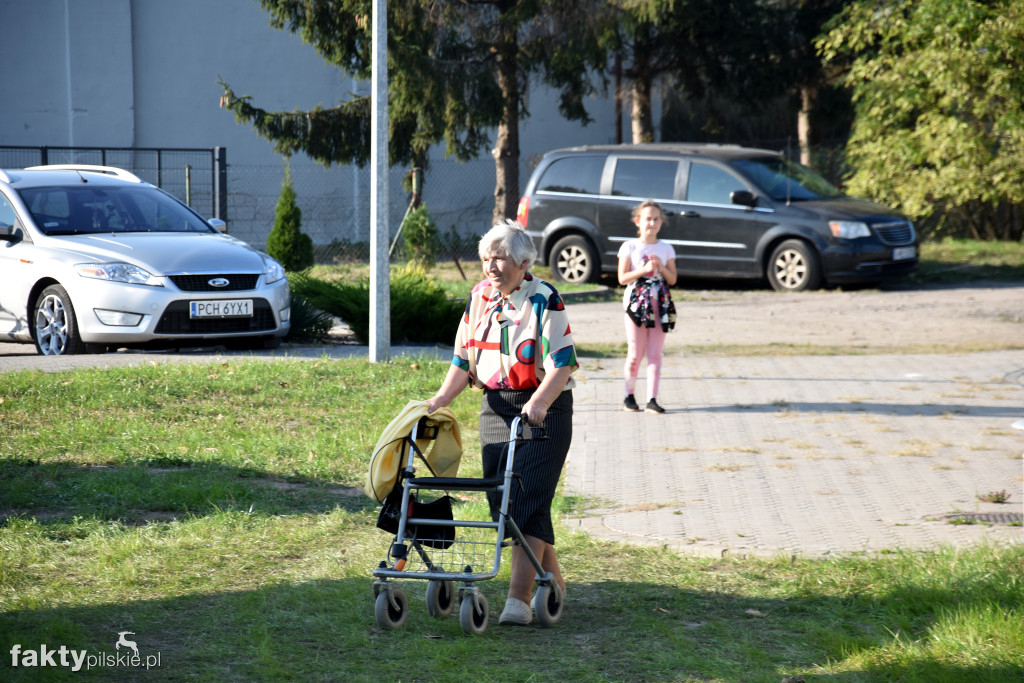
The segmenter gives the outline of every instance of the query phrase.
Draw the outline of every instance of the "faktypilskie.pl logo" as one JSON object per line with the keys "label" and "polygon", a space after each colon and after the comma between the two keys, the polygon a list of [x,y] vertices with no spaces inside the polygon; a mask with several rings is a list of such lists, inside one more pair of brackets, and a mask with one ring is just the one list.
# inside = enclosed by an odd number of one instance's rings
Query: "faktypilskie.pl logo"
{"label": "faktypilskie.pl logo", "polygon": [[117,667],[153,669],[161,666],[161,653],[141,655],[136,642],[127,638],[135,632],[118,632],[118,639],[115,644],[115,652],[96,652],[90,653],[86,650],[75,650],[63,645],[54,649],[45,644],[40,644],[38,648],[26,648],[20,644],[14,644],[10,650],[11,667],[64,667],[75,671]]}

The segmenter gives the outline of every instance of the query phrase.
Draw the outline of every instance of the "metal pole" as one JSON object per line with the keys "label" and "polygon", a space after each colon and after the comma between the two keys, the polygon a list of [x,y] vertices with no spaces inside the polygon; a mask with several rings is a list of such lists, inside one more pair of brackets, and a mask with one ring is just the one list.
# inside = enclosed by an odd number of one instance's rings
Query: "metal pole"
{"label": "metal pole", "polygon": [[191,166],[187,164],[185,166],[185,202],[188,206],[192,207],[191,190]]}
{"label": "metal pole", "polygon": [[387,73],[387,11],[386,0],[372,0],[372,44],[371,147],[370,164],[373,198],[370,211],[371,233],[370,238],[371,262],[370,295],[369,358],[371,362],[388,362],[390,350],[390,292],[388,246],[389,229],[388,220],[388,187],[389,183]]}

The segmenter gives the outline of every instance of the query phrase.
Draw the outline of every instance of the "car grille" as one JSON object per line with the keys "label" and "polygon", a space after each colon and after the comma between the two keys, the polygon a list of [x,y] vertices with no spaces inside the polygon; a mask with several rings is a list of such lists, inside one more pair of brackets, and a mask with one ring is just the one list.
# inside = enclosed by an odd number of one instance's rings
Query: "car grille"
{"label": "car grille", "polygon": [[188,301],[175,301],[166,308],[157,325],[155,332],[159,334],[192,335],[227,334],[245,332],[274,331],[276,325],[271,305],[264,299],[254,299],[252,317],[222,318],[190,318],[190,307]]}
{"label": "car grille", "polygon": [[908,221],[901,221],[897,222],[876,224],[872,226],[883,243],[889,245],[906,245],[914,243],[914,231],[912,223]]}
{"label": "car grille", "polygon": [[[203,274],[173,275],[168,277],[180,290],[191,292],[224,291],[241,291],[254,289],[259,279],[259,274],[243,274],[234,273],[230,274]],[[230,283],[224,287],[215,287],[209,284],[214,278],[223,278]]]}

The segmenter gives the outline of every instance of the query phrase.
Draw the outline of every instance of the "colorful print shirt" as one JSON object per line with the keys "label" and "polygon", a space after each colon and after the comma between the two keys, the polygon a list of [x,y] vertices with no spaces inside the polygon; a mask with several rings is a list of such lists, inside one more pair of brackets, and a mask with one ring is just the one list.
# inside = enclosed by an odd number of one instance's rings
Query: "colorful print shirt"
{"label": "colorful print shirt", "polygon": [[[567,366],[574,372],[578,365],[567,314],[561,297],[551,285],[526,273],[524,281],[506,298],[485,279],[473,288],[457,333],[452,364],[469,372],[471,386],[490,389],[529,389],[538,387],[548,371]],[[564,389],[571,389],[575,384],[571,377]]]}

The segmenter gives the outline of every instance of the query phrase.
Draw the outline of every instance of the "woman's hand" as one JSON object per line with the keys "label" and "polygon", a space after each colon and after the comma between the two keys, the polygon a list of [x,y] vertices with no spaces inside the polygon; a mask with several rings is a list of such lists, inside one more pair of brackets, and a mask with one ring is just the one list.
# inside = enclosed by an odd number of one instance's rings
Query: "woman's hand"
{"label": "woman's hand", "polygon": [[428,415],[442,408],[449,406],[467,385],[469,375],[467,371],[461,369],[454,365],[451,365],[441,386],[437,393],[426,401]]}
{"label": "woman's hand", "polygon": [[526,417],[528,422],[532,425],[539,425],[543,423],[547,414],[547,407],[531,399],[524,406],[522,412]]}

